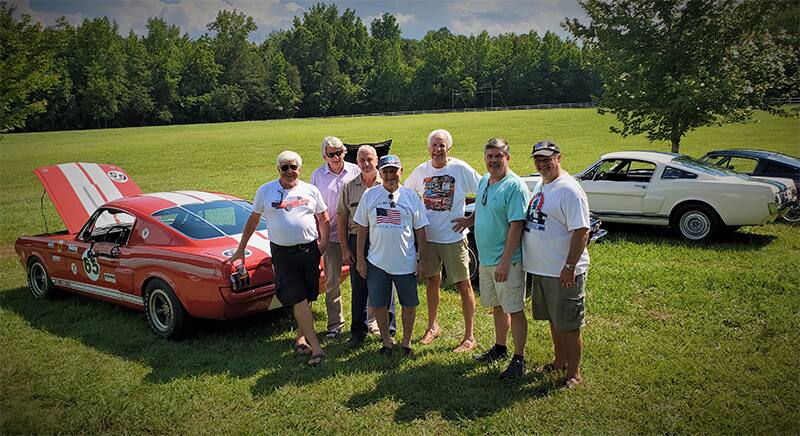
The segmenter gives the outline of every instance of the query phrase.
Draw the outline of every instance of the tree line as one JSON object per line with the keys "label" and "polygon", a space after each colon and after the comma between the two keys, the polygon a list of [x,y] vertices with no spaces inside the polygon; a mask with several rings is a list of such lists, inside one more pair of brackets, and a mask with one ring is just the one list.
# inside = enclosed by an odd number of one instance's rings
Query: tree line
{"label": "tree line", "polygon": [[54,26],[44,27],[25,16],[13,18],[14,7],[2,2],[0,16],[0,132],[73,129],[250,120],[410,110],[470,107],[587,101],[602,88],[590,66],[588,49],[552,33],[503,34],[492,38],[486,33],[467,36],[453,34],[446,28],[428,32],[421,40],[404,39],[395,17],[386,13],[366,26],[351,8],[340,13],[336,5],[317,4],[295,19],[290,29],[275,32],[258,45],[248,39],[257,28],[253,18],[235,10],[220,10],[204,36],[194,39],[161,18],[149,18],[144,35],[120,35],[117,23],[105,17],[87,20],[75,27],[62,18]]}

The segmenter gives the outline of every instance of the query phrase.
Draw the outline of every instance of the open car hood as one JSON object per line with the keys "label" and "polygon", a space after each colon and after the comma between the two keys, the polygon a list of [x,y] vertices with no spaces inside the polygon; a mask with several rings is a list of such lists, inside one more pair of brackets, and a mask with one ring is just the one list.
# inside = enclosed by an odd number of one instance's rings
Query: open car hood
{"label": "open car hood", "polygon": [[105,203],[124,197],[142,194],[141,190],[123,169],[113,165],[88,163],[66,163],[38,168],[33,171],[38,177],[52,202],[55,206],[69,233],[77,233],[92,213]]}

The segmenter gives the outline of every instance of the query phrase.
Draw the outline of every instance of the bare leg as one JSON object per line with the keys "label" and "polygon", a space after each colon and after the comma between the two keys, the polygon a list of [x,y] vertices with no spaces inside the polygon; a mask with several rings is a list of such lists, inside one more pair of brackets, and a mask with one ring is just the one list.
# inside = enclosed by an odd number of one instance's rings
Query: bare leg
{"label": "bare leg", "polygon": [[554,358],[553,363],[554,367],[558,369],[564,369],[567,365],[567,358],[564,347],[562,339],[562,334],[556,330],[552,322],[549,322],[551,332],[551,336],[553,340],[554,352]]}
{"label": "bare leg", "polygon": [[389,327],[388,308],[384,307],[372,307],[371,309],[379,328],[382,340],[383,346],[391,348],[394,344],[391,337],[389,333]]}
{"label": "bare leg", "polygon": [[527,335],[527,319],[524,310],[511,314],[510,314],[512,334],[516,355],[524,356],[524,352]]}
{"label": "bare leg", "polygon": [[474,337],[475,299],[473,290],[469,279],[456,284],[460,294],[462,309],[465,325],[464,341],[469,340],[474,342],[475,338]]}
{"label": "bare leg", "polygon": [[507,338],[511,323],[509,314],[504,312],[501,306],[495,306],[493,309],[493,315],[495,327],[496,340],[496,344],[505,346],[507,342]]}
{"label": "bare leg", "polygon": [[[410,344],[413,332],[414,322],[415,324],[416,308],[414,307],[409,307],[403,306],[402,309],[403,340],[402,345],[404,347],[410,347]],[[386,319],[386,331],[388,337],[388,312],[387,310]]]}
{"label": "bare leg", "polygon": [[564,350],[566,355],[567,370],[566,377],[568,381],[574,379],[576,384],[582,382],[582,377],[580,371],[580,361],[583,347],[581,331],[577,330],[559,332]]}
{"label": "bare leg", "polygon": [[439,290],[441,283],[441,274],[427,278],[426,283],[427,306],[428,312],[428,325],[422,337],[420,338],[419,343],[423,345],[429,345],[440,333],[440,329],[437,322],[437,316],[440,299]]}
{"label": "bare leg", "polygon": [[323,352],[315,332],[314,329],[312,313],[308,301],[305,299],[293,306],[293,313],[298,325],[299,334],[306,337],[305,338],[312,350],[312,354],[322,354]]}

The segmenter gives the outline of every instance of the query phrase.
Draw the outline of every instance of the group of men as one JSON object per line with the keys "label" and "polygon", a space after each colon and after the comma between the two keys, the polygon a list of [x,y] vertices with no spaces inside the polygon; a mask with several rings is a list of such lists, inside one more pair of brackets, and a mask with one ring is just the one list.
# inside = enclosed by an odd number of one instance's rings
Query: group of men
{"label": "group of men", "polygon": [[[429,345],[443,332],[437,318],[443,269],[460,294],[464,324],[464,337],[452,351],[461,353],[475,350],[478,345],[474,332],[475,298],[470,279],[467,234],[473,226],[479,261],[480,304],[492,308],[495,328],[495,344],[474,358],[481,362],[492,362],[508,358],[507,335],[511,329],[515,353],[500,379],[521,377],[526,371],[524,354],[528,326],[525,311],[526,273],[530,275],[534,319],[549,320],[554,348],[553,361],[536,369],[540,371],[565,371],[568,388],[581,384],[580,362],[584,319],[584,289],[589,260],[587,251],[589,216],[587,197],[578,183],[561,168],[561,152],[557,144],[546,140],[535,145],[530,155],[542,179],[531,194],[523,181],[509,168],[510,148],[503,138],[492,138],[483,146],[487,173],[482,177],[465,162],[450,156],[454,138],[443,128],[428,134],[429,160],[415,168],[402,185],[403,166],[397,155],[378,157],[375,149],[367,144],[358,148],[357,165],[345,162],[346,147],[337,137],[326,137],[320,147],[325,163],[312,173],[310,184],[299,180],[303,158],[289,150],[277,155],[278,179],[260,186],[238,248],[229,261],[242,260],[248,240],[263,216],[269,229],[278,300],[285,306],[292,306],[298,328],[296,351],[310,354],[308,365],[322,364],[325,354],[315,333],[310,305],[319,294],[319,261],[322,256],[326,280],[327,338],[335,338],[345,330],[339,278],[343,263],[349,264],[352,295],[349,345],[360,346],[370,331],[381,334],[380,354],[391,354],[398,347],[403,356],[414,357],[411,344],[418,303],[417,277],[425,278],[428,322],[418,344]],[[395,342],[395,291],[401,307],[402,339],[399,348]],[[475,212],[466,216],[467,199],[475,196]]]}

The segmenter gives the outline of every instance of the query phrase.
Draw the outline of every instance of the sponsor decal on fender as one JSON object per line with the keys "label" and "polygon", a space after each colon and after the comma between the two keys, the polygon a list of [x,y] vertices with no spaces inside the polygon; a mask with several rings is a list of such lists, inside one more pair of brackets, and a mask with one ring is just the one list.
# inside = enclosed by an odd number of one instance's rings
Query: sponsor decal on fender
{"label": "sponsor decal on fender", "polygon": [[114,274],[108,273],[104,273],[103,276],[104,281],[111,283],[116,283],[116,279]]}
{"label": "sponsor decal on fender", "polygon": [[117,171],[112,170],[107,173],[108,177],[112,180],[118,183],[124,183],[128,181],[128,178],[124,173]]}
{"label": "sponsor decal on fender", "polygon": [[47,246],[51,249],[55,247],[55,242],[51,241],[49,241]]}
{"label": "sponsor decal on fender", "polygon": [[63,240],[59,240],[58,243],[57,251],[60,253],[62,250],[63,244],[64,246],[64,242]]}
{"label": "sponsor decal on fender", "polygon": [[77,253],[78,249],[77,245],[71,244],[69,244],[68,247],[68,251],[72,253]]}
{"label": "sponsor decal on fender", "polygon": [[77,265],[74,263],[72,263],[71,266],[71,271],[73,275],[77,275],[78,273]]}
{"label": "sponsor decal on fender", "polygon": [[144,228],[141,233],[141,237],[144,239],[148,239],[146,238],[148,237],[150,232],[149,233],[149,228]]}
{"label": "sponsor decal on fender", "polygon": [[61,257],[56,255],[52,255],[52,261],[59,262],[61,261]]}

